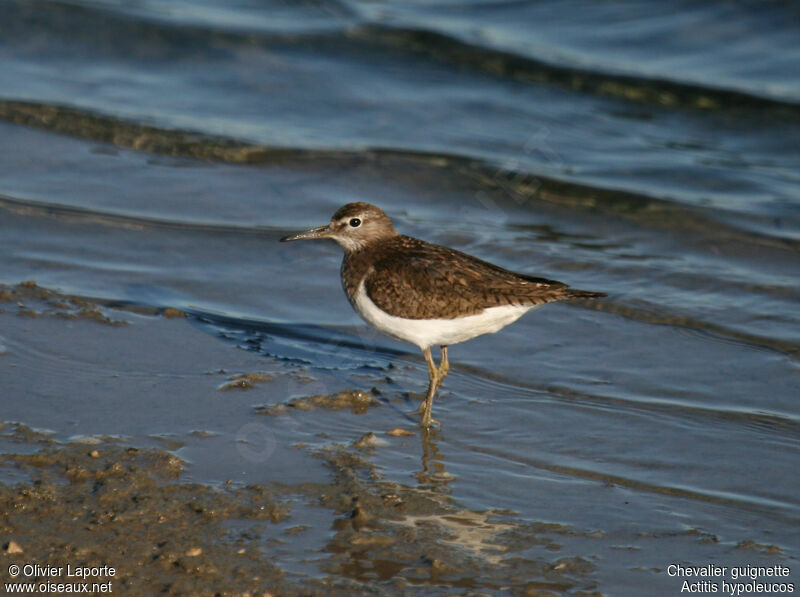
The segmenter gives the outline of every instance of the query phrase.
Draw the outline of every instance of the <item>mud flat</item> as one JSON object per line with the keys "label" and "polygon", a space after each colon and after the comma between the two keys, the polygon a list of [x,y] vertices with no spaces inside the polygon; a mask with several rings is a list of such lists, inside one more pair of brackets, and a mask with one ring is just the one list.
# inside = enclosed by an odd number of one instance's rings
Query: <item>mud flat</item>
{"label": "mud flat", "polygon": [[[377,428],[352,441],[290,442],[276,425],[298,411],[344,412],[352,416],[383,404],[369,393],[340,391],[303,398],[281,395],[281,366],[230,346],[199,330],[180,312],[108,304],[49,291],[32,282],[0,289],[5,421],[0,424],[0,530],[2,582],[34,583],[43,590],[132,595],[372,595],[439,594],[600,595],[591,559],[562,550],[562,541],[580,535],[565,525],[520,521],[511,510],[470,510],[449,495],[447,475],[436,473],[435,445],[416,430]],[[416,486],[392,481],[374,461],[377,451],[420,441],[435,454],[428,475]],[[227,433],[228,424],[207,409],[237,410],[238,433]],[[255,406],[267,392],[273,407]],[[249,407],[239,409],[237,400],[249,400]],[[207,416],[205,429],[194,425]],[[240,448],[224,452],[229,442]]]}

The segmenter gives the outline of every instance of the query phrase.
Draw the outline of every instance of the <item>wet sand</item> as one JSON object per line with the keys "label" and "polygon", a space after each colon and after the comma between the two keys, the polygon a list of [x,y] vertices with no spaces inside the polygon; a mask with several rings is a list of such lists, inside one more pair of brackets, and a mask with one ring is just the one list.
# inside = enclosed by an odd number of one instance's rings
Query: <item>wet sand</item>
{"label": "wet sand", "polygon": [[[263,430],[290,410],[342,409],[354,415],[381,403],[363,390],[311,396],[252,411],[253,425],[238,434],[241,455],[260,465],[259,483],[244,482],[240,471],[231,471],[233,479],[215,482],[196,482],[208,472],[178,455],[187,444],[213,440],[215,432],[194,430],[181,437],[176,434],[115,435],[113,417],[125,415],[105,408],[111,401],[103,389],[81,402],[63,404],[59,412],[29,412],[28,420],[49,421],[51,429],[34,429],[20,422],[5,421],[0,428],[0,487],[3,582],[62,583],[76,591],[82,582],[99,583],[95,595],[107,589],[126,595],[367,595],[512,593],[526,596],[597,595],[596,565],[589,558],[562,550],[561,540],[580,533],[561,524],[521,522],[511,511],[472,511],[451,498],[437,458],[435,444],[427,434],[422,439],[431,466],[414,487],[386,479],[372,457],[385,446],[419,440],[416,428],[375,429],[353,442],[329,441],[324,448],[295,445],[287,452],[298,454],[290,466],[300,466],[300,454],[309,455],[322,466],[302,471],[296,483],[266,464],[274,450]],[[98,354],[120,355],[143,326],[152,342],[167,349],[174,342],[197,342],[198,335],[181,312],[105,305],[52,292],[30,283],[0,289],[0,317],[3,333],[2,365],[5,379],[24,386],[23,340],[32,332],[43,335],[54,354],[68,347],[76,352],[91,345],[82,355],[90,369]],[[210,392],[224,397],[271,381],[269,373],[205,374]],[[37,355],[36,388],[70,387],[80,373]],[[230,367],[231,352],[239,356],[241,365],[250,365],[252,357],[202,334],[198,336],[219,349],[218,357]],[[160,380],[158,386],[171,392],[191,392],[191,384],[179,377]],[[118,384],[114,400],[139,400],[136,388]],[[78,418],[95,433],[69,435],[70,422]],[[28,571],[12,579],[7,571],[13,563]],[[75,578],[74,571],[92,569],[97,576]],[[305,555],[299,560],[285,557],[288,552]],[[169,369],[180,370],[182,363],[178,357]],[[529,557],[532,549],[547,557]],[[152,346],[137,347],[145,354]]]}
{"label": "wet sand", "polygon": [[[791,565],[795,559],[778,545],[762,541],[757,528],[732,542],[694,524],[666,531],[644,502],[660,502],[665,512],[686,500],[719,516],[734,509],[741,525],[749,525],[745,508],[723,496],[714,499],[673,488],[659,488],[532,461],[525,466],[527,478],[536,473],[541,479],[527,499],[547,509],[550,519],[538,521],[501,506],[484,509],[470,507],[469,483],[459,482],[459,463],[446,463],[446,454],[459,440],[443,431],[421,432],[411,416],[397,417],[409,405],[388,389],[404,367],[377,369],[361,387],[320,393],[334,384],[286,368],[281,362],[221,341],[180,310],[117,304],[60,294],[28,282],[0,289],[0,362],[8,406],[0,430],[0,543],[4,582],[16,581],[92,594],[156,595],[522,595],[529,596],[634,594],[647,585],[658,594],[678,594],[682,583],[664,572],[671,561]],[[469,472],[492,478],[498,505],[515,486],[504,481],[509,472],[493,468],[491,454],[472,451]],[[566,517],[592,517],[593,525],[557,522]],[[75,569],[95,570],[96,577],[74,578]],[[580,486],[581,502],[572,502],[571,485]],[[621,531],[613,520],[619,515],[631,520]],[[12,579],[8,572],[15,563],[25,572]],[[560,488],[546,490],[546,477],[559,481]],[[340,424],[326,428],[328,417],[341,417]]]}

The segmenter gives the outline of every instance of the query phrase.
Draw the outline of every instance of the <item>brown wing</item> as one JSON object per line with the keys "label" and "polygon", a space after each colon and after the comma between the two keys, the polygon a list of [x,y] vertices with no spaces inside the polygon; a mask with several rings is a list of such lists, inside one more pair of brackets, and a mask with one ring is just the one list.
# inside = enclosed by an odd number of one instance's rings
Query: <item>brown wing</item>
{"label": "brown wing", "polygon": [[478,313],[487,308],[506,305],[518,305],[533,306],[553,301],[574,297],[571,290],[561,282],[518,274],[458,251],[404,236],[398,236],[384,246],[380,256],[375,262],[365,281],[366,291],[373,302],[383,310],[393,315],[414,319],[449,318]]}

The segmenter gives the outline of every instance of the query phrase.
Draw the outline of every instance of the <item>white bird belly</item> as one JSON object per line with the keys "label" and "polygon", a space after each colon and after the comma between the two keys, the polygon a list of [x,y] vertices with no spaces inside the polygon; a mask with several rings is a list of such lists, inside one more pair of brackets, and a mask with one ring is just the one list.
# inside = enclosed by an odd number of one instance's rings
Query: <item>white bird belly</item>
{"label": "white bird belly", "polygon": [[394,316],[383,311],[369,298],[362,280],[353,302],[354,309],[365,321],[384,334],[416,345],[422,349],[435,345],[450,345],[462,342],[483,334],[494,333],[513,322],[535,306],[516,306],[508,305],[487,308],[480,313],[453,319],[411,319]]}

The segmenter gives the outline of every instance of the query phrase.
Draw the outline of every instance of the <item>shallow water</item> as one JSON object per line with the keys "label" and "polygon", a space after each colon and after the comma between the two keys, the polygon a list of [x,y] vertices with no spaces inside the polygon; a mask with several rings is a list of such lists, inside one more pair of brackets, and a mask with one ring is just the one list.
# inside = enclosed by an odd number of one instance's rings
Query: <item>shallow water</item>
{"label": "shallow water", "polygon": [[[573,530],[565,551],[591,559],[594,586],[603,594],[638,595],[644,582],[676,593],[681,583],[663,573],[671,561],[721,565],[797,562],[800,347],[800,14],[792,4],[686,2],[668,10],[656,3],[225,3],[17,2],[0,2],[5,21],[0,47],[0,283],[35,280],[40,286],[129,308],[178,308],[190,314],[172,345],[146,316],[112,332],[64,327],[62,339],[49,328],[3,331],[1,418],[50,429],[63,437],[79,434],[176,437],[198,480],[259,482],[264,469],[292,484],[327,474],[297,443],[319,447],[401,427],[418,434],[376,449],[373,458],[388,480],[437,489],[471,511],[512,510],[517,524],[559,523]],[[426,383],[426,366],[415,349],[374,333],[353,313],[338,285],[339,248],[331,243],[277,244],[285,233],[325,223],[338,205],[369,200],[387,211],[400,231],[461,249],[509,268],[610,294],[600,303],[546,305],[500,333],[451,348],[453,368],[433,408],[444,428],[423,442],[411,414]],[[256,409],[299,397],[375,387],[379,406],[365,412],[314,410],[271,418]],[[219,371],[265,371],[274,377],[244,392],[216,390],[228,378]],[[240,449],[250,429],[270,450],[264,461]],[[112,353],[93,354],[93,335],[122,334]],[[321,549],[327,530],[322,529],[301,549]],[[191,432],[214,432],[201,442]]]}

